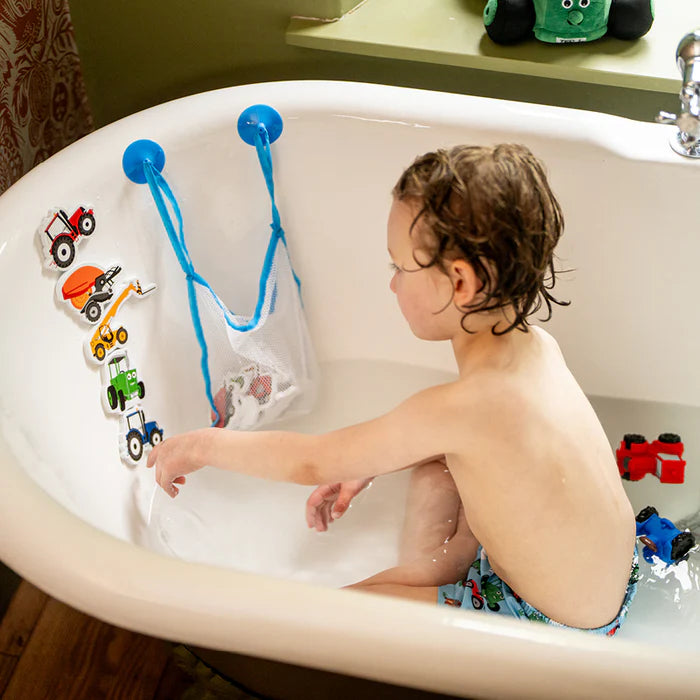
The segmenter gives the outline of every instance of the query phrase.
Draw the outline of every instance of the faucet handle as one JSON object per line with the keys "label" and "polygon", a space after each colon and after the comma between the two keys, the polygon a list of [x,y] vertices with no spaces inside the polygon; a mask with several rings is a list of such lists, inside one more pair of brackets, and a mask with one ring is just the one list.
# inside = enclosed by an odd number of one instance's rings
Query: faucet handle
{"label": "faucet handle", "polygon": [[656,123],[663,124],[677,125],[678,116],[672,113],[664,111],[660,111],[655,119]]}
{"label": "faucet handle", "polygon": [[685,112],[678,115],[661,110],[655,119],[656,123],[672,125],[677,126],[681,134],[682,139],[684,143],[694,143],[700,140],[700,120],[691,114]]}
{"label": "faucet handle", "polygon": [[663,124],[675,125],[683,132],[686,137],[691,137],[695,140],[700,139],[700,120],[692,114],[684,112],[678,115],[661,110],[655,119],[656,123]]}
{"label": "faucet handle", "polygon": [[670,144],[674,151],[683,156],[694,158],[700,158],[700,121],[691,115],[683,112],[680,116],[669,112],[660,111],[654,120],[660,124],[675,125],[678,129],[670,140]]}

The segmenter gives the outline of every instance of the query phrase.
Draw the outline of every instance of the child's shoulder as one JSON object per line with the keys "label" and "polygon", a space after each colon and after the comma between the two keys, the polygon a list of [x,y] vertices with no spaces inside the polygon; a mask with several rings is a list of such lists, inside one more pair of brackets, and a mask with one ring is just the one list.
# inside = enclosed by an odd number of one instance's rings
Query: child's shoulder
{"label": "child's shoulder", "polygon": [[469,418],[469,425],[479,430],[499,424],[504,425],[510,422],[509,417],[520,423],[529,416],[541,415],[543,396],[564,371],[568,372],[562,353],[554,337],[539,327],[531,327],[531,340],[541,347],[535,349],[531,346],[525,350],[526,344],[522,344],[523,352],[519,351],[472,368],[469,372],[450,382],[436,386],[421,395],[425,411],[433,411],[444,419],[453,415],[461,426],[465,425],[465,419]]}
{"label": "child's shoulder", "polygon": [[497,370],[485,369],[460,378],[451,383],[439,387],[434,398],[441,401],[444,408],[454,414],[458,420],[469,419],[472,425],[486,425],[509,414],[520,414],[532,408],[533,394],[517,377]]}
{"label": "child's shoulder", "polygon": [[555,350],[559,355],[563,355],[559,345],[554,336],[540,326],[531,325],[529,328],[529,332],[531,332],[545,344],[550,348]]}

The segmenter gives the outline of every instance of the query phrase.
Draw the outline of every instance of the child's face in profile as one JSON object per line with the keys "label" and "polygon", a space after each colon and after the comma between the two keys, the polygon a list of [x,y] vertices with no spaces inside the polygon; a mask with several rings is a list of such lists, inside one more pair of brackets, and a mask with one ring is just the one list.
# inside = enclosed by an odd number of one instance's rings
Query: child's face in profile
{"label": "child's face in profile", "polygon": [[396,294],[399,306],[412,331],[417,337],[427,340],[446,340],[453,337],[455,325],[455,311],[452,301],[453,289],[450,279],[435,265],[424,268],[416,262],[426,263],[429,259],[427,253],[418,246],[420,236],[416,226],[411,236],[410,229],[418,210],[417,206],[405,201],[394,199],[389,215],[387,229],[387,240],[393,275],[390,285],[391,290]]}

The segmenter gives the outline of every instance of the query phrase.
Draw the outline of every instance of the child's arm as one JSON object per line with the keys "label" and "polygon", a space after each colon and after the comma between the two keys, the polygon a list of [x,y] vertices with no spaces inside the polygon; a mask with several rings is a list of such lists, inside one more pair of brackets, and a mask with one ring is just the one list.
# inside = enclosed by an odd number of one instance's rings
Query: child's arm
{"label": "child's arm", "polygon": [[240,432],[208,428],[169,438],[151,452],[147,466],[156,466],[156,479],[163,489],[173,497],[179,493],[175,483],[184,483],[184,476],[207,465],[268,479],[310,485],[357,480],[399,470],[417,462],[453,451],[455,435],[460,433],[454,418],[464,414],[455,407],[462,393],[454,383],[437,386],[414,395],[390,412],[376,419],[320,435],[311,435],[279,431]]}
{"label": "child's arm", "polygon": [[[341,517],[348,509],[352,500],[362,491],[370,485],[374,478],[373,476],[364,479],[320,485],[312,493],[307,500],[306,509],[306,520],[309,528],[314,528],[319,532],[325,532],[330,524]],[[445,464],[445,454],[427,458],[403,468],[410,469],[437,461]]]}

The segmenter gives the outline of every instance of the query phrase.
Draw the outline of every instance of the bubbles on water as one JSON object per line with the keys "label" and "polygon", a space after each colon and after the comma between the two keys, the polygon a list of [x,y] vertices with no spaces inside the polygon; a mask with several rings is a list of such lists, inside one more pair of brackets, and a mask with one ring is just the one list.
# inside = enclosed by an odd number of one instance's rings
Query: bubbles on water
{"label": "bubbles on water", "polygon": [[621,630],[621,637],[634,638],[644,642],[661,643],[671,647],[696,650],[700,648],[697,630],[700,623],[700,552],[692,550],[687,560],[669,566],[653,554],[651,564],[640,557],[639,566],[639,583],[636,597],[633,601],[626,621]]}
{"label": "bubbles on water", "polygon": [[[700,595],[700,558],[695,551],[685,560],[672,565],[668,565],[656,556],[652,554],[652,564],[644,562],[646,571],[640,580],[640,585],[663,592],[664,597],[675,604],[681,609],[682,602],[687,594],[696,596]],[[640,561],[640,576],[643,569]]]}

